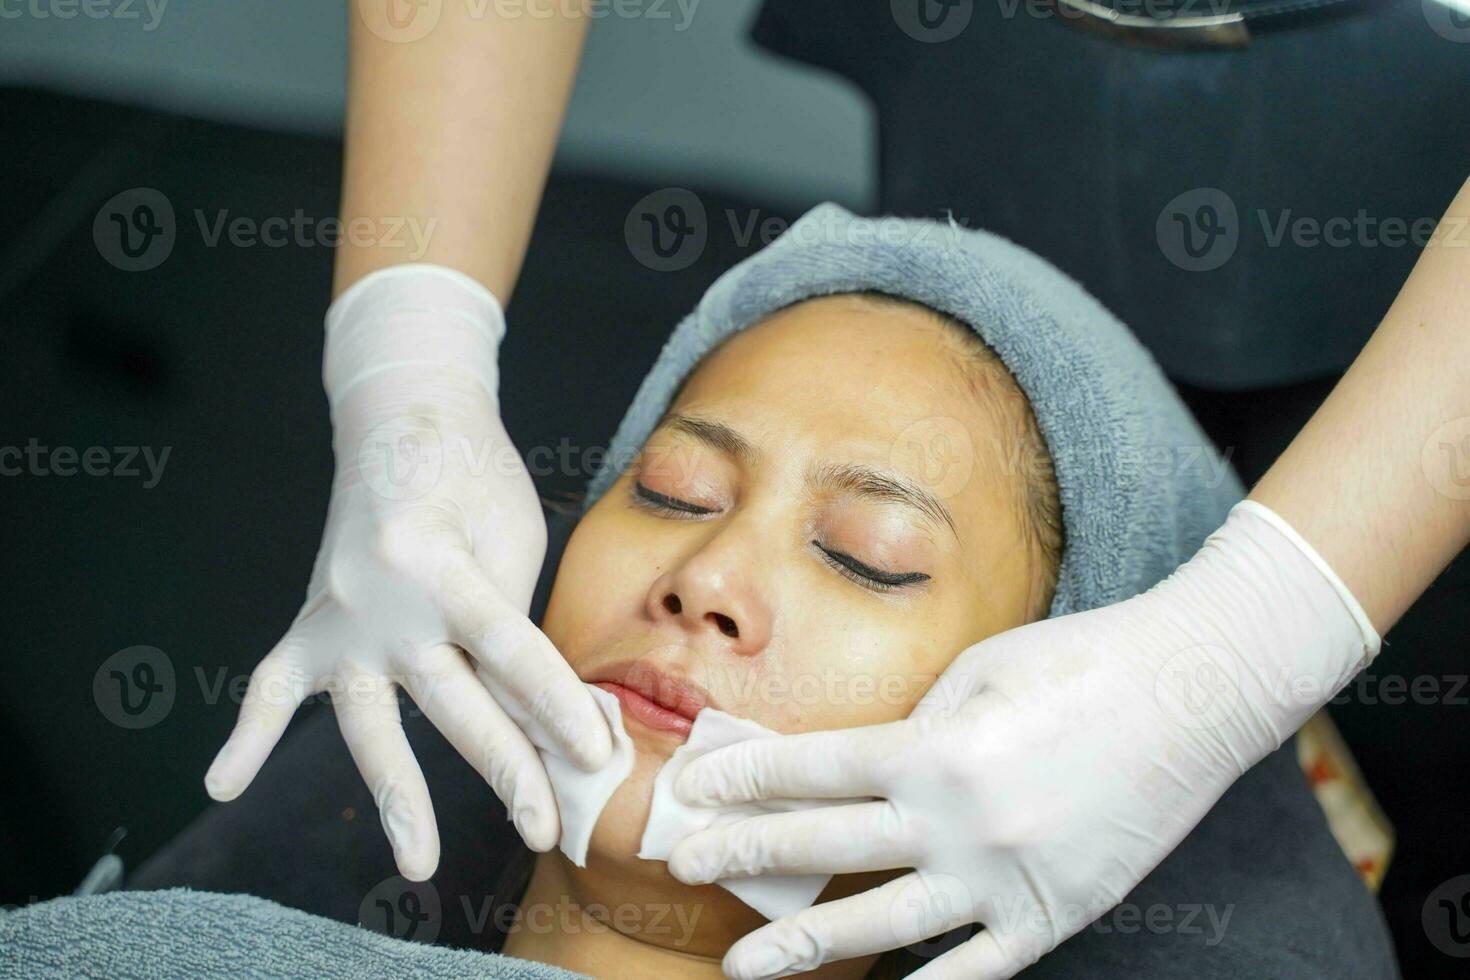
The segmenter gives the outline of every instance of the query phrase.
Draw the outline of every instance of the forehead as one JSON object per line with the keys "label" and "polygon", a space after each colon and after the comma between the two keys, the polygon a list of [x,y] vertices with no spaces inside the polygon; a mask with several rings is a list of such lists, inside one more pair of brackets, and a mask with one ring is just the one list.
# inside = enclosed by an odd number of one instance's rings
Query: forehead
{"label": "forehead", "polygon": [[964,410],[955,381],[960,380],[951,353],[957,346],[947,329],[925,310],[905,305],[871,303],[849,295],[807,300],[772,315],[729,338],[701,364],[688,381],[675,405],[701,397],[762,396],[789,407],[816,407],[836,399],[853,404],[874,393],[883,398],[883,418],[892,417],[906,405],[917,411]]}
{"label": "forehead", "polygon": [[780,312],[733,336],[701,364],[672,406],[675,411],[714,416],[740,431],[758,448],[766,447],[787,463],[856,462],[889,468],[923,485],[946,502],[958,520],[988,514],[1012,500],[1018,475],[1004,464],[1009,453],[1005,436],[1016,427],[977,397],[965,373],[979,370],[965,359],[951,329],[923,308],[837,296],[803,302]]}

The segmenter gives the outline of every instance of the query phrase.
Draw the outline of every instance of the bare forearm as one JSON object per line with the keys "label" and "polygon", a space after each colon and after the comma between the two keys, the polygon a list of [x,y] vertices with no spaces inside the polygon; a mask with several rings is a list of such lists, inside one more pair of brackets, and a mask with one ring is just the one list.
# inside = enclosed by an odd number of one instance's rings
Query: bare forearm
{"label": "bare forearm", "polygon": [[1278,512],[1312,544],[1353,592],[1380,633],[1387,631],[1470,539],[1470,185],[1460,191],[1385,318],[1344,378],[1249,496]]}
{"label": "bare forearm", "polygon": [[437,23],[423,38],[375,25],[396,41],[387,40],[364,22],[359,3],[350,2],[350,70],[342,208],[343,228],[351,230],[354,218],[382,229],[390,221],[408,223],[419,235],[345,235],[336,257],[334,296],[370,271],[410,261],[440,263],[475,277],[506,305],[521,265],[579,60],[588,18],[563,12],[569,5],[552,5],[547,16],[496,16],[496,4],[443,3]]}

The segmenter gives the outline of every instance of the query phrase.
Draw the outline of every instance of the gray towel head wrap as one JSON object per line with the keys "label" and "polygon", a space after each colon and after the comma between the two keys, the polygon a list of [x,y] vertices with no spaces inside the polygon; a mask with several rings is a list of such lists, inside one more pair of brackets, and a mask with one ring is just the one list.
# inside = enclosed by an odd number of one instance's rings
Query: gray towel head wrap
{"label": "gray towel head wrap", "polygon": [[768,247],[726,271],[674,330],[618,427],[603,468],[592,479],[585,502],[589,508],[621,474],[661,418],[682,381],[703,356],[727,337],[795,301],[836,293],[877,290],[924,304],[969,323],[1002,360],[1028,398],[1052,457],[1062,508],[1065,542],[1051,616],[1105,605],[1144,591],[1186,560],[1223,521],[1230,506],[1244,494],[1238,479],[1194,421],[1153,360],[1125,327],[1078,284],[1033,253],[997,235],[934,219],[860,218],[829,202],[809,211]]}

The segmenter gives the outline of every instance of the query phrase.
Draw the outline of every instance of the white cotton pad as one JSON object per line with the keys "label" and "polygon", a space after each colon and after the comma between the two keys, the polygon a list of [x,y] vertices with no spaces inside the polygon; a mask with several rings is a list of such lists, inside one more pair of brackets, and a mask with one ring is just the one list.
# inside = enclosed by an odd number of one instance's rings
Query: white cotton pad
{"label": "white cotton pad", "polygon": [[[748,739],[779,734],[756,723],[707,707],[697,715],[687,740],[656,773],[650,815],[640,845],[639,858],[666,861],[673,848],[689,835],[704,829],[763,814],[853,803],[848,799],[773,800],[715,807],[689,807],[674,798],[673,783],[686,764],[711,750]],[[635,762],[635,748],[626,731],[618,697],[595,685],[586,685],[607,719],[614,740],[611,760],[599,771],[587,773],[552,749],[546,731],[484,671],[476,672],[536,746],[550,779],[561,821],[560,850],[579,867],[585,867],[589,842],[600,815],[618,786],[630,776]],[[718,884],[772,920],[810,906],[830,880],[830,875],[768,875],[720,880]]]}
{"label": "white cotton pad", "polygon": [[[673,785],[680,772],[690,762],[711,750],[752,738],[779,734],[754,722],[707,707],[696,716],[689,738],[656,773],[650,816],[641,843],[638,857],[665,861],[676,845],[694,832],[762,814],[852,803],[849,799],[825,799],[764,801],[715,807],[696,807],[683,804],[674,796]],[[772,875],[726,879],[715,882],[772,921],[812,905],[832,875]]]}
{"label": "white cotton pad", "polygon": [[606,717],[613,737],[613,753],[607,765],[595,772],[586,772],[573,763],[544,749],[539,752],[546,767],[559,809],[562,829],[559,849],[579,867],[586,867],[586,855],[591,836],[601,813],[617,788],[631,774],[635,759],[634,746],[624,727],[620,703],[615,695],[599,687],[587,685]]}
{"label": "white cotton pad", "polygon": [[618,786],[631,774],[635,760],[635,748],[625,729],[619,701],[615,695],[595,685],[586,685],[608,722],[613,742],[613,751],[608,763],[595,772],[586,772],[551,748],[552,741],[542,725],[530,715],[486,672],[477,669],[478,675],[535,746],[548,774],[558,808],[561,825],[560,850],[579,867],[585,867],[589,842],[600,815]]}

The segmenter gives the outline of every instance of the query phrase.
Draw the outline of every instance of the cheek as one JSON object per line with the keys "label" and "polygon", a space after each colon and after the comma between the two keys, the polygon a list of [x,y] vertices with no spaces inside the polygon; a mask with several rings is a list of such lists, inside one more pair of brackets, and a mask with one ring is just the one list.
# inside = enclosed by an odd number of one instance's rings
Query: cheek
{"label": "cheek", "polygon": [[591,652],[626,630],[630,618],[641,615],[648,589],[660,573],[661,559],[638,536],[622,529],[619,514],[599,514],[595,508],[579,522],[562,556],[541,628],[574,667]]}
{"label": "cheek", "polygon": [[906,717],[958,649],[945,621],[924,603],[908,609],[874,609],[836,601],[813,602],[791,622],[781,642],[779,656],[763,663],[752,717],[768,727],[787,733],[846,728],[898,720]]}

